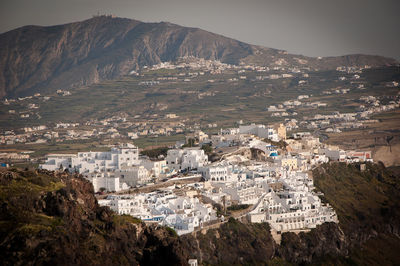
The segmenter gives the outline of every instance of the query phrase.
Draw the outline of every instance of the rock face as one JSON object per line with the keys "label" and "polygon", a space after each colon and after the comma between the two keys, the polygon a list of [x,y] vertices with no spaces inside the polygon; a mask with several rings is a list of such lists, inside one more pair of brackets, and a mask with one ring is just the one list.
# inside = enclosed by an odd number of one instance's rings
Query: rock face
{"label": "rock face", "polygon": [[[345,261],[349,263],[364,264],[377,264],[380,262],[389,261],[391,265],[400,263],[400,186],[400,179],[399,172],[386,167],[380,162],[376,164],[367,163],[363,171],[360,170],[360,164],[331,163],[322,165],[313,171],[313,175],[315,186],[325,194],[325,199],[334,208],[338,215],[339,221],[339,225],[344,235],[344,242],[337,247],[347,246],[349,256]],[[376,247],[377,243],[383,243],[383,247],[377,252]],[[338,239],[335,232],[331,239]]]}
{"label": "rock face", "polygon": [[185,245],[185,249],[196,258],[206,265],[235,265],[239,264],[252,265],[261,265],[272,259],[275,255],[276,249],[276,245],[270,233],[270,229],[268,223],[258,224],[244,224],[231,218],[227,223],[223,224],[220,228],[208,230],[205,234],[198,232],[195,236],[187,235],[182,237],[182,241]]}
{"label": "rock face", "polygon": [[325,223],[308,233],[301,232],[298,236],[294,233],[284,233],[282,236],[281,244],[279,252],[282,257],[291,262],[296,263],[312,263],[329,256],[335,257],[342,256],[346,256],[348,253],[348,244],[345,238],[345,235],[335,223]]}
{"label": "rock face", "polygon": [[82,86],[125,75],[131,71],[147,65],[151,65],[166,61],[175,61],[178,57],[193,56],[208,59],[217,59],[227,63],[237,64],[241,62],[246,63],[256,63],[262,65],[273,65],[277,59],[280,65],[295,66],[309,66],[313,68],[332,69],[340,65],[377,66],[397,64],[395,60],[378,56],[352,55],[340,57],[332,57],[320,59],[288,54],[284,51],[251,45],[199,29],[183,27],[169,23],[145,23],[135,20],[105,16],[99,16],[85,21],[49,27],[27,26],[4,33],[0,35],[0,98],[28,95],[41,91],[63,89]]}
{"label": "rock face", "polygon": [[91,184],[82,178],[65,174],[54,175],[45,171],[35,172],[16,171],[0,173],[1,188],[1,225],[0,244],[3,265],[40,265],[44,264],[65,265],[181,265],[187,264],[186,255],[180,247],[178,237],[170,231],[163,228],[159,229],[148,227],[132,217],[115,215],[109,208],[99,207],[93,193],[93,188]]}

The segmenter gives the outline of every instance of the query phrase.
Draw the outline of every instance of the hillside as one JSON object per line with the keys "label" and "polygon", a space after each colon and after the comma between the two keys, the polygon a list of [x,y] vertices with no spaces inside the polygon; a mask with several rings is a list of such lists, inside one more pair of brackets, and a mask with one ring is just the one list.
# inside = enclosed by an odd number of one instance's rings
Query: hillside
{"label": "hillside", "polygon": [[151,65],[166,61],[173,61],[184,56],[193,56],[208,59],[217,59],[226,63],[237,64],[241,62],[270,66],[280,65],[289,67],[306,66],[315,69],[333,69],[340,65],[353,66],[383,66],[396,64],[396,60],[377,56],[353,55],[318,59],[289,54],[284,51],[251,45],[195,28],[188,28],[169,23],[145,23],[135,20],[105,16],[100,16],[80,22],[48,27],[32,26],[27,26],[4,33],[0,35],[0,98],[24,96],[39,92],[78,87],[116,78],[147,65]]}
{"label": "hillside", "polygon": [[1,203],[0,216],[0,241],[2,265],[128,265],[166,265],[170,263],[174,265],[185,265],[186,259],[179,249],[179,240],[173,231],[146,226],[136,219],[130,216],[118,216],[107,208],[99,207],[95,198],[92,184],[77,176],[70,176],[66,174],[55,174],[44,171],[2,171],[0,173],[0,199]]}
{"label": "hillside", "polygon": [[[387,168],[380,162],[376,164],[367,163],[364,171],[360,171],[358,164],[333,163],[323,165],[313,171],[315,185],[319,190],[324,192],[326,201],[330,203],[337,213],[339,220],[339,225],[346,237],[346,241],[349,246],[348,255],[346,259],[340,259],[340,264],[377,265],[398,265],[400,262],[400,240],[399,236],[400,222],[400,176],[398,167]],[[339,264],[338,260],[335,264]]]}
{"label": "hillside", "polygon": [[281,245],[274,243],[268,224],[244,224],[232,219],[217,229],[212,229],[204,234],[200,232],[179,237],[171,230],[161,227],[146,226],[138,220],[129,216],[118,216],[105,207],[99,207],[93,193],[93,189],[90,183],[78,176],[41,171],[1,170],[0,175],[0,247],[2,251],[2,261],[4,265],[35,265],[39,264],[76,265],[186,265],[189,258],[196,258],[205,265],[248,265],[277,264],[362,265],[396,265],[400,263],[399,249],[400,245],[399,232],[400,225],[399,200],[399,172],[397,168],[392,170],[386,168],[381,164],[368,164],[365,171],[360,171],[358,164],[350,165],[335,163],[323,165],[314,171],[313,176],[317,188],[325,193],[325,198],[337,211],[340,224],[326,223],[307,233],[283,233]]}

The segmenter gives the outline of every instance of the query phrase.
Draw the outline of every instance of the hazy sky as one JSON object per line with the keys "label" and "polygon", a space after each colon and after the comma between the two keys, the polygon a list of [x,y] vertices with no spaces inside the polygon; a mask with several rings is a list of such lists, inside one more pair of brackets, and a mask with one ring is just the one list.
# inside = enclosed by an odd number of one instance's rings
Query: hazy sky
{"label": "hazy sky", "polygon": [[290,52],[313,56],[341,55],[355,53],[375,54],[393,57],[400,61],[400,0],[0,0],[0,33],[25,25],[52,25],[88,19],[99,12],[150,22],[167,21],[185,26],[196,27],[237,39],[248,43],[286,50]]}

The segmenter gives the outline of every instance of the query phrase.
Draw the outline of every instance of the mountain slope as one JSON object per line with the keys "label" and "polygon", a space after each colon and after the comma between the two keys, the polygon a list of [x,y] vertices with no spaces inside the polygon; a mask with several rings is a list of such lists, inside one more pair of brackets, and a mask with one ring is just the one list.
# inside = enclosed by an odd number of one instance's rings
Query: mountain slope
{"label": "mountain slope", "polygon": [[239,42],[197,29],[187,28],[167,23],[142,23],[134,20],[105,17],[97,17],[86,21],[51,27],[44,27],[28,26],[5,33],[0,36],[0,97],[21,95],[45,88],[66,88],[73,86],[87,85],[105,79],[111,79],[128,73],[133,69],[146,65],[150,65],[188,55],[213,59],[221,59],[227,62],[235,63],[235,56],[242,57],[251,53],[251,46]]}
{"label": "mountain slope", "polygon": [[251,45],[199,29],[183,27],[169,23],[145,23],[135,20],[105,16],[99,16],[85,21],[49,27],[27,26],[4,33],[0,35],[0,98],[27,95],[40,91],[49,90],[64,89],[86,85],[128,74],[131,70],[165,61],[173,61],[180,57],[187,56],[193,56],[208,59],[217,59],[227,63],[236,64],[241,62],[272,66],[276,64],[278,59],[284,59],[278,64],[285,66],[307,66],[313,68],[335,68],[340,65],[365,65],[378,66],[396,64],[395,60],[376,56],[354,55],[319,59],[287,54],[283,51]]}

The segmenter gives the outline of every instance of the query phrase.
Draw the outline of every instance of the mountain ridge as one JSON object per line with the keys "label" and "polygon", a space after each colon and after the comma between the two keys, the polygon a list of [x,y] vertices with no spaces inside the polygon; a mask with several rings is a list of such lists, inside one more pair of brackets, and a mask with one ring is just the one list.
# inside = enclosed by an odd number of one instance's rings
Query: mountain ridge
{"label": "mountain ridge", "polygon": [[220,61],[231,64],[256,64],[270,66],[276,65],[276,60],[282,59],[286,67],[309,67],[313,69],[333,69],[343,64],[358,66],[363,65],[380,66],[397,64],[396,60],[379,56],[357,55],[350,55],[339,57],[315,58],[289,54],[282,50],[253,45],[242,42],[197,28],[184,27],[168,22],[150,23],[124,18],[116,18],[109,16],[98,16],[84,21],[52,26],[25,26],[0,34],[0,98],[24,96],[45,90],[53,90],[84,86],[126,75],[133,70],[137,70],[143,67],[167,61],[174,61],[180,57],[191,56]]}

